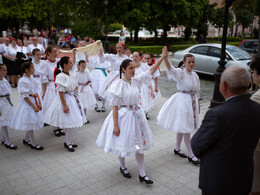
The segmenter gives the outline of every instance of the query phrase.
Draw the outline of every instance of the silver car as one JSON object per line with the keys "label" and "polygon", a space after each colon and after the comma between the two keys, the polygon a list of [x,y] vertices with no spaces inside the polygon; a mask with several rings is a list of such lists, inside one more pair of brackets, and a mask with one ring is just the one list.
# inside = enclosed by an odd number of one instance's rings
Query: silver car
{"label": "silver car", "polygon": [[[195,56],[195,65],[193,70],[196,72],[205,74],[210,75],[214,75],[218,66],[219,66],[218,61],[220,60],[221,48],[221,44],[197,44],[186,49],[175,52],[173,57],[171,61],[173,66],[178,67],[183,67],[183,57],[184,55],[189,53]],[[229,45],[226,45],[226,60],[227,62],[226,67],[230,66],[231,65],[237,65],[241,66],[245,68],[249,71],[248,61],[249,62],[251,61],[251,57],[249,53],[243,50],[238,47]]]}

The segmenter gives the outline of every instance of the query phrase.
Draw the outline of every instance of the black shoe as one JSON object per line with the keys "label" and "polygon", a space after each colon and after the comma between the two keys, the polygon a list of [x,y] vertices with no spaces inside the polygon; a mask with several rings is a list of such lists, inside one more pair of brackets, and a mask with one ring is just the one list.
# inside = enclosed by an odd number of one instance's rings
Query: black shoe
{"label": "black shoe", "polygon": [[44,127],[49,126],[49,124],[45,123],[44,122]]}
{"label": "black shoe", "polygon": [[55,136],[60,137],[61,136],[60,131],[59,129],[55,129],[57,130],[53,130]]}
{"label": "black shoe", "polygon": [[98,100],[101,101],[102,101],[101,97],[98,97]]}
{"label": "black shoe", "polygon": [[5,141],[3,140],[1,140],[1,142],[3,145]]}
{"label": "black shoe", "polygon": [[39,150],[43,150],[44,148],[43,147],[36,144],[35,146],[31,145],[31,149]]}
{"label": "black shoe", "polygon": [[195,165],[199,165],[200,163],[201,162],[197,159],[198,160],[193,160],[193,157],[195,156],[190,157],[192,158],[188,157],[189,162],[193,163]]}
{"label": "black shoe", "polygon": [[8,144],[4,143],[5,147],[10,149],[13,150],[18,149],[16,148],[18,147],[13,144],[12,143]]}
{"label": "black shoe", "polygon": [[174,149],[174,153],[177,155],[178,155],[183,158],[187,158],[187,155],[183,154],[185,153],[181,153],[180,154],[181,150],[178,150],[178,151]]}
{"label": "black shoe", "polygon": [[58,129],[60,134],[60,135],[65,136],[65,131],[64,133],[63,129]]}
{"label": "black shoe", "polygon": [[129,172],[127,173],[123,172],[128,169],[126,168],[123,170],[120,166],[120,171],[124,177],[129,178],[131,178],[131,174]]}
{"label": "black shoe", "polygon": [[101,110],[97,107],[95,107],[96,112],[101,112]]}
{"label": "black shoe", "polygon": [[103,106],[101,110],[103,111],[101,112],[103,112],[107,111],[106,110],[105,106],[104,108]]}
{"label": "black shoe", "polygon": [[74,152],[75,151],[73,145],[72,144],[66,145],[68,144],[64,143],[64,147],[68,149],[70,152]]}
{"label": "black shoe", "polygon": [[73,143],[70,144],[74,147],[73,148],[79,147],[78,146],[78,145]]}
{"label": "black shoe", "polygon": [[23,144],[28,145],[26,146],[31,146],[29,139],[28,141],[27,141],[23,139]]}
{"label": "black shoe", "polygon": [[85,120],[87,121],[83,124],[87,124],[91,122],[89,120]]}
{"label": "black shoe", "polygon": [[141,182],[145,181],[146,184],[153,184],[153,181],[149,179],[148,180],[144,178],[148,177],[146,175],[143,177],[142,178],[139,174],[139,178],[140,182]]}
{"label": "black shoe", "polygon": [[146,115],[146,119],[149,120],[150,118],[150,117],[147,113]]}

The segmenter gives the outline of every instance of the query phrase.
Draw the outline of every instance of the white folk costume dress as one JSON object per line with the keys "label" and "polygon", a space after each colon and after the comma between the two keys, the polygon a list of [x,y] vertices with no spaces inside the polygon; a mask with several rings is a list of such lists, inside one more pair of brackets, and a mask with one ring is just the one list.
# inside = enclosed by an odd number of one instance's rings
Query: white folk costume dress
{"label": "white folk costume dress", "polygon": [[198,101],[199,97],[200,83],[198,75],[194,72],[189,72],[185,69],[175,68],[172,65],[170,70],[167,70],[167,74],[168,78],[173,80],[177,82],[177,86],[178,92],[171,96],[166,102],[161,109],[157,117],[157,124],[169,130],[174,131],[178,133],[190,133],[198,129],[199,121],[199,108]]}
{"label": "white folk costume dress", "polygon": [[[148,87],[151,85],[151,81],[150,83],[147,83],[147,85],[143,85],[141,88],[140,92],[141,96],[140,97],[140,101],[139,103],[140,105],[143,109],[145,113],[148,113],[153,107],[154,106],[152,97],[151,96],[151,89]],[[145,63],[141,63],[140,67],[135,69],[135,76],[136,76],[144,72],[146,72],[150,70],[149,66]]]}
{"label": "white folk costume dress", "polygon": [[39,94],[37,94],[38,90],[38,83],[34,78],[32,75],[30,78],[24,75],[19,81],[18,84],[18,91],[21,95],[19,101],[19,103],[17,107],[10,127],[17,130],[21,130],[25,131],[32,130],[37,130],[42,128],[43,126],[43,122],[42,111],[36,112],[34,110],[25,100],[24,98],[28,97],[35,106],[39,105]]}
{"label": "white folk costume dress", "polygon": [[93,69],[90,75],[91,77],[93,90],[95,94],[98,94],[99,89],[101,88],[104,82],[104,81],[108,75],[107,69],[108,70],[112,69],[111,68],[111,64],[109,61],[105,61],[102,63],[101,64],[99,56],[95,55],[97,56],[92,56],[88,58],[89,62],[86,64],[89,66],[93,68]]}
{"label": "white folk costume dress", "polygon": [[153,100],[155,101],[161,98],[162,96],[160,91],[158,88],[158,92],[155,92],[155,78],[157,78],[161,75],[160,72],[159,67],[152,76],[152,78],[153,78],[151,82],[155,96],[155,98]]}
{"label": "white folk costume dress", "polygon": [[78,94],[82,104],[83,109],[88,109],[86,108],[92,107],[97,103],[93,90],[90,85],[91,85],[91,78],[89,73],[87,72],[83,72],[77,71],[76,73],[75,71],[75,76],[78,86]]}
{"label": "white folk costume dress", "polygon": [[39,63],[36,63],[33,59],[32,63],[34,64],[35,71],[33,75],[33,76],[38,83],[39,88],[38,91],[38,95],[39,93],[41,97],[42,93],[42,89],[41,80],[41,75],[39,71],[39,69],[41,65],[41,63],[45,62],[42,60],[41,59]]}
{"label": "white folk costume dress", "polygon": [[112,83],[117,80],[118,80],[120,76],[119,75],[120,66],[122,62],[126,59],[129,59],[128,56],[124,55],[120,56],[117,54],[103,54],[100,58],[100,62],[103,63],[105,62],[103,61],[109,61],[111,64],[113,68],[113,69],[110,73],[106,78],[102,86],[99,90],[99,92],[98,92],[100,96],[106,99],[107,95],[106,96],[106,91],[110,88]]}
{"label": "white folk costume dress", "polygon": [[42,77],[41,78],[42,83],[46,83],[46,90],[44,98],[42,101],[43,111],[43,115],[44,115],[55,98],[57,94],[55,91],[54,74],[55,67],[56,67],[59,60],[60,59],[57,59],[53,62],[52,62],[48,60],[44,60],[38,70]]}
{"label": "white folk costume dress", "polygon": [[151,149],[153,142],[152,133],[145,116],[143,110],[138,106],[139,98],[139,91],[143,84],[148,84],[151,82],[151,78],[150,71],[142,73],[135,77],[131,78],[131,83],[122,79],[120,79],[114,82],[107,92],[108,96],[108,99],[113,106],[118,106],[118,123],[120,131],[119,137],[114,135],[113,134],[114,125],[113,120],[113,112],[112,110],[105,120],[99,135],[96,141],[97,146],[105,149],[103,150],[107,153],[111,152],[115,155],[123,157],[135,155],[136,152],[143,153],[143,151]]}
{"label": "white folk costume dress", "polygon": [[11,124],[12,119],[14,115],[15,109],[12,102],[11,101],[10,96],[12,92],[11,89],[11,87],[8,81],[4,78],[2,79],[4,80],[0,80],[0,114],[1,112],[0,119],[0,126],[10,126]]}
{"label": "white folk costume dress", "polygon": [[83,126],[83,125],[86,121],[84,111],[80,100],[79,100],[77,92],[73,92],[77,86],[77,82],[73,74],[68,75],[62,72],[63,73],[61,73],[57,75],[55,83],[57,86],[56,88],[57,92],[63,92],[66,103],[69,109],[69,112],[67,113],[64,112],[62,103],[61,102],[59,95],[55,96],[49,108],[45,114],[44,117],[43,122],[53,126],[55,127],[66,128],[75,128]]}

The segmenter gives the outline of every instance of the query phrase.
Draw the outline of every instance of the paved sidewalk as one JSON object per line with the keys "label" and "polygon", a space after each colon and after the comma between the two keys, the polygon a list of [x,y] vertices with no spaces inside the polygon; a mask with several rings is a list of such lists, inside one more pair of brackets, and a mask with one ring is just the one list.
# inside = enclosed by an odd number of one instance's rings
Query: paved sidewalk
{"label": "paved sidewalk", "polygon": [[[97,113],[91,108],[88,113],[88,119],[90,123],[76,130],[73,134],[73,142],[78,144],[79,146],[73,154],[63,147],[64,137],[54,137],[51,126],[35,132],[35,137],[38,144],[46,148],[42,151],[33,150],[22,144],[25,132],[17,131],[10,129],[9,133],[12,142],[18,145],[18,149],[14,151],[7,149],[1,144],[0,149],[0,194],[114,194],[178,194],[183,195],[194,194],[202,194],[198,188],[198,177],[199,167],[189,163],[187,159],[183,159],[173,154],[173,149],[175,142],[175,133],[164,129],[156,125],[156,117],[161,107],[167,99],[162,97],[155,105],[154,109],[150,114],[151,118],[149,124],[152,130],[154,137],[154,146],[152,150],[145,153],[146,174],[155,182],[150,186],[139,182],[137,164],[134,158],[129,157],[125,159],[128,170],[133,174],[131,179],[124,178],[119,171],[119,163],[117,157],[111,154],[105,154],[104,151],[96,146],[95,142],[105,118],[111,110],[110,106],[105,113]],[[200,121],[208,108],[209,102],[201,104],[201,108]],[[19,96],[16,89],[13,91],[12,99],[17,106]],[[183,152],[186,152],[184,145],[182,145]]]}

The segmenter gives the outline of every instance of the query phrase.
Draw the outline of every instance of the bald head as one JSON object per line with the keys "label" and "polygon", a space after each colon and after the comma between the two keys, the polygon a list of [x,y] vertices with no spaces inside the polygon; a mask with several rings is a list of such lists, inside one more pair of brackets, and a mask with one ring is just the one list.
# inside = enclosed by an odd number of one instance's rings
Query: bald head
{"label": "bald head", "polygon": [[[231,93],[233,93],[232,95],[245,93],[247,90],[250,83],[250,78],[248,73],[246,69],[242,67],[238,66],[229,66],[229,67],[225,69],[221,76],[221,84],[220,88],[224,86],[221,85],[228,85],[225,87],[228,87]],[[223,87],[221,90],[222,95],[225,97],[223,90]]]}

